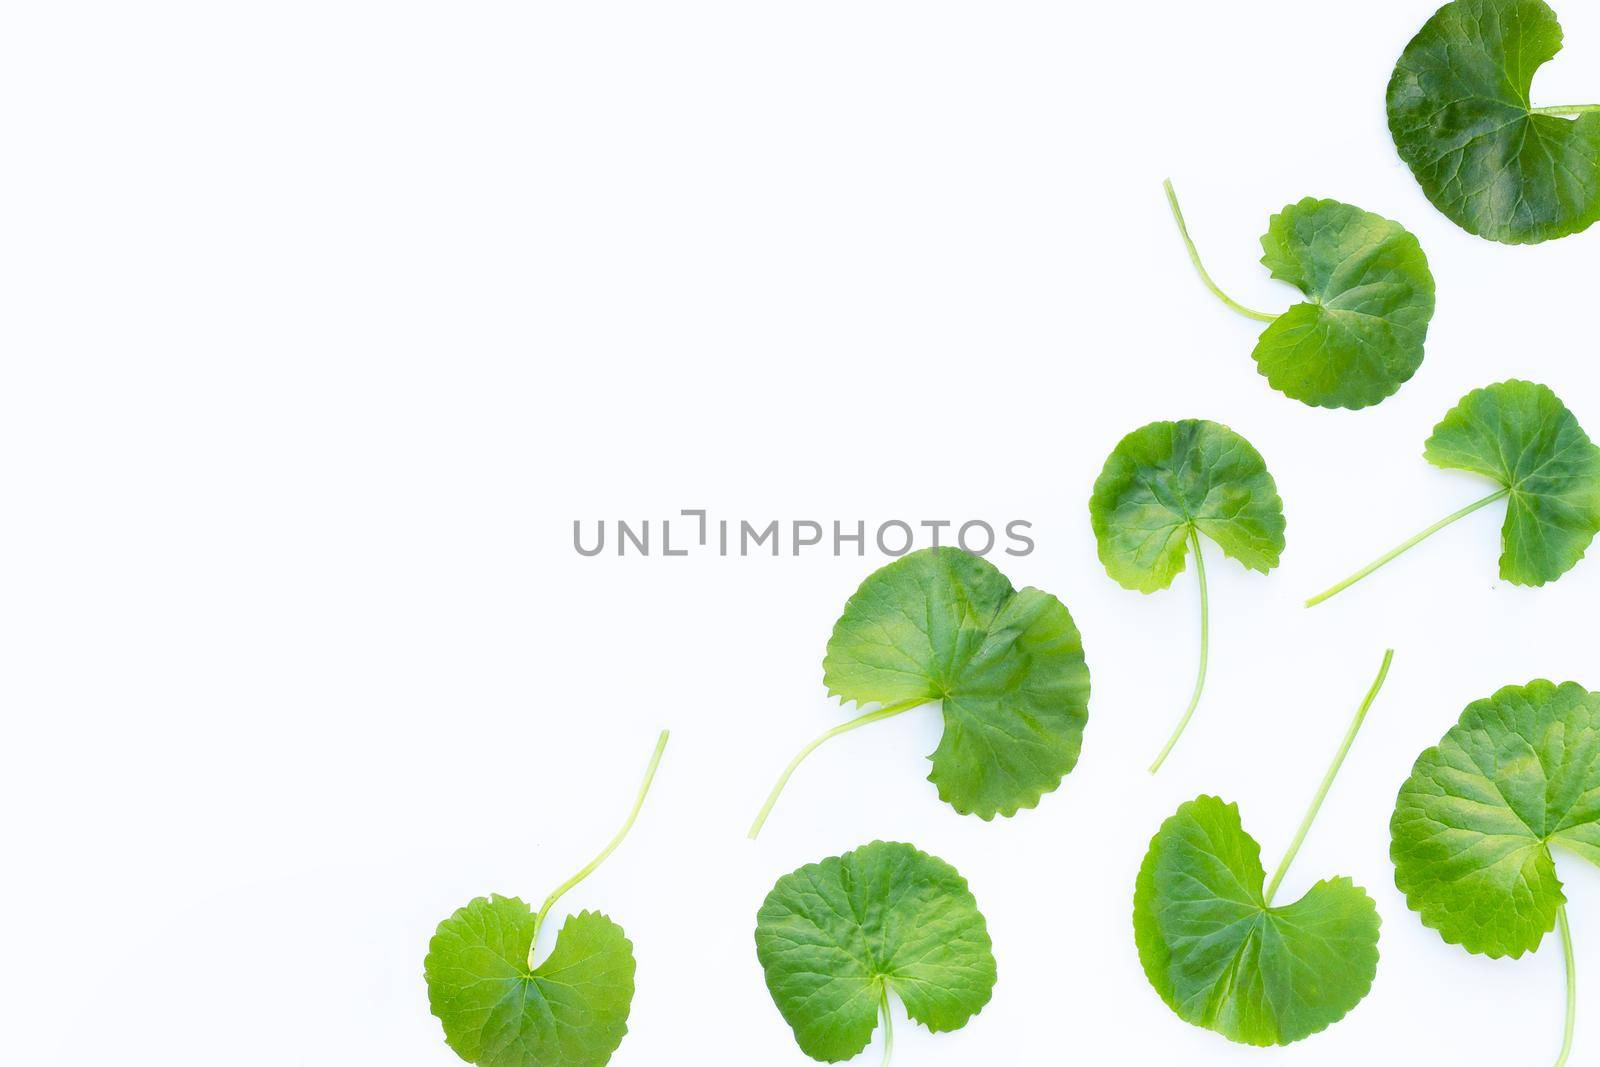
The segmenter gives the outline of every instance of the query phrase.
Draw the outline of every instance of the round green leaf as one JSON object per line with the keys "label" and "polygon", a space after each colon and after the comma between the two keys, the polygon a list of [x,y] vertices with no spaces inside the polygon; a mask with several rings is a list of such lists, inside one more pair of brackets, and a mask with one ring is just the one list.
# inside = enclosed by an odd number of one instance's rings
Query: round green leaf
{"label": "round green leaf", "polygon": [[1154,836],[1137,878],[1133,921],[1139,956],[1150,984],[1180,1018],[1240,1043],[1262,1046],[1287,1044],[1317,1033],[1341,1019],[1365,997],[1376,974],[1380,920],[1370,896],[1346,877],[1318,882],[1297,902],[1277,908],[1266,904],[1259,844],[1243,830],[1237,806],[1208,795],[1183,804]]}
{"label": "round green leaf", "polygon": [[780,877],[759,911],[755,935],[757,951],[772,998],[807,1056],[830,1063],[853,1058],[867,1046],[875,1029],[885,985],[901,998],[909,1017],[936,1033],[960,1029],[989,1002],[996,979],[996,964],[985,922],[965,881],[952,866],[907,844],[876,842]]}
{"label": "round green leaf", "polygon": [[1153,422],[1125,436],[1110,455],[1095,484],[1089,506],[1100,559],[1111,577],[1125,587],[1147,593],[1166,588],[1184,568],[1190,528],[1214,540],[1228,556],[1263,574],[1277,565],[1284,546],[1285,519],[1275,483],[1261,456],[1249,442],[1225,426],[1206,420]]}
{"label": "round green leaf", "polygon": [[463,1059],[480,1067],[603,1067],[623,1040],[634,990],[635,963],[631,944],[618,925],[599,913],[583,912],[566,919],[550,957],[536,969],[528,969],[528,954],[535,935],[535,917],[523,900],[496,896],[475,899],[440,924],[430,943],[424,966],[431,1010],[442,1022],[448,1045]]}
{"label": "round green leaf", "polygon": [[1263,262],[1275,277],[1300,289],[1309,299],[1290,308],[1263,330],[1253,355],[1272,388],[1303,402],[1318,407],[1360,409],[1377,403],[1396,392],[1416,371],[1424,358],[1424,342],[1435,305],[1435,283],[1419,241],[1397,223],[1341,202],[1307,198],[1273,216],[1263,240]]}
{"label": "round green leaf", "polygon": [[1437,12],[1403,51],[1388,86],[1388,122],[1397,148],[1434,206],[1471,233],[1505,243],[1534,243],[1578,233],[1600,219],[1600,112],[1580,113],[1577,118],[1535,113],[1530,90],[1536,71],[1560,52],[1563,34],[1554,12],[1543,0],[1453,0]]}
{"label": "round green leaf", "polygon": [[1513,380],[1472,391],[1441,420],[1426,443],[1424,456],[1437,467],[1470,471],[1487,476],[1509,491],[1507,512],[1502,534],[1501,577],[1515,584],[1539,586],[1556,579],[1577,564],[1600,528],[1600,451],[1550,388],[1530,382]]}
{"label": "round green leaf", "polygon": [[872,573],[849,600],[830,637],[824,661],[824,684],[844,702],[894,704],[941,701],[945,729],[928,774],[942,798],[964,814],[976,814],[986,820],[1035,806],[1076,765],[1088,712],[1089,680],[1080,634],[1067,608],[1055,597],[1032,587],[1016,590],[996,567],[979,557],[946,546],[914,552]]}
{"label": "round green leaf", "polygon": [[1446,941],[1495,958],[1536,950],[1566,899],[1554,865],[1553,846],[1600,865],[1600,696],[1577,684],[1536,680],[1525,686],[1511,686],[1469,705],[1438,745],[1423,752],[1400,790],[1391,822],[1391,854],[1396,870],[1396,884],[1425,925],[1438,931]]}

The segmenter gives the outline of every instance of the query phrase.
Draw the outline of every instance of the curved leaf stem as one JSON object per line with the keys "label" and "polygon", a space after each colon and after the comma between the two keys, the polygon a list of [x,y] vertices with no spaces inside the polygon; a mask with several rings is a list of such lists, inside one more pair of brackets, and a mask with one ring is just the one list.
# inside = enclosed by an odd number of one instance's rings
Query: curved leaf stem
{"label": "curved leaf stem", "polygon": [[788,765],[782,773],[748,832],[748,839],[756,839],[793,773],[810,754],[828,740],[866,725],[892,717],[929,702],[928,697],[918,697],[876,710],[829,730],[804,747]]}
{"label": "curved leaf stem", "polygon": [[1576,975],[1574,947],[1566,908],[1564,904],[1558,908],[1557,916],[1564,954],[1566,978],[1566,1003],[1564,1037],[1563,1046],[1554,1067],[1563,1067],[1567,1064],[1574,1042],[1576,1014]]}
{"label": "curved leaf stem", "polygon": [[1208,612],[1208,596],[1201,543],[1197,529],[1191,525],[1189,533],[1191,546],[1196,566],[1200,598],[1200,650],[1198,671],[1192,696],[1188,706],[1172,734],[1158,756],[1148,769],[1151,774],[1157,773],[1185,730],[1197,707],[1202,695],[1207,670],[1209,637]]}
{"label": "curved leaf stem", "polygon": [[892,1018],[889,994],[889,983],[885,980],[882,985],[881,1008],[881,1015],[884,1034],[884,1049],[882,1061],[882,1067],[889,1067],[893,1051],[894,1042]]}
{"label": "curved leaf stem", "polygon": [[1365,719],[1385,680],[1394,656],[1394,649],[1387,649],[1385,653],[1378,673],[1356,713],[1338,750],[1289,848],[1280,862],[1265,892],[1265,905],[1270,907],[1274,896],[1302,845],[1346,758]]}
{"label": "curved leaf stem", "polygon": [[1462,518],[1509,495],[1509,488],[1504,488],[1455,512],[1418,533],[1346,579],[1305,601],[1305,608],[1314,607],[1361,580],[1430,536]]}
{"label": "curved leaf stem", "polygon": [[1530,109],[1530,114],[1560,117],[1574,117],[1587,113],[1600,112],[1600,104],[1591,104],[1589,105],[1565,105]]}
{"label": "curved leaf stem", "polygon": [[670,736],[670,732],[664,729],[659,736],[632,809],[623,825],[601,852],[581,870],[551,893],[546,899],[535,917],[532,943],[530,943],[528,962],[530,969],[534,966],[534,955],[537,944],[539,931],[552,907],[561,897],[595,871],[623,841],[636,821],[651,786]]}
{"label": "curved leaf stem", "polygon": [[1209,290],[1230,308],[1249,318],[1264,322],[1274,322],[1279,316],[1254,310],[1235,301],[1220,289],[1210,276],[1203,264],[1189,232],[1171,181],[1167,178],[1164,182],[1164,189],[1173,215],[1194,267]]}

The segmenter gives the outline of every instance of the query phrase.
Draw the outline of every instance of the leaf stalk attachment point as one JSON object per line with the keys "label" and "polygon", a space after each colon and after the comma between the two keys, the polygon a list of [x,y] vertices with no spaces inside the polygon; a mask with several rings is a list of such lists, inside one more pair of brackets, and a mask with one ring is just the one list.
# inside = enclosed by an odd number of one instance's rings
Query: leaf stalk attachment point
{"label": "leaf stalk attachment point", "polygon": [[1204,283],[1213,294],[1234,311],[1255,320],[1269,323],[1275,321],[1279,316],[1254,310],[1235,301],[1220,289],[1210,276],[1203,264],[1189,232],[1171,181],[1167,178],[1163,185],[1171,210],[1193,265]]}
{"label": "leaf stalk attachment point", "polygon": [[1305,607],[1314,607],[1361,580],[1430,536],[1476,511],[1508,496],[1510,488],[1502,488],[1488,496],[1465,507],[1442,519],[1408,539],[1354,574],[1324,591],[1306,600]]}
{"label": "leaf stalk attachment point", "polygon": [[1563,946],[1566,978],[1566,1007],[1563,1046],[1554,1067],[1564,1067],[1568,1062],[1574,1041],[1576,1014],[1576,976],[1574,948],[1566,906],[1562,904],[1557,911],[1557,922]]}
{"label": "leaf stalk attachment point", "polygon": [[866,725],[887,719],[928,703],[931,697],[918,697],[869,712],[825,732],[802,749],[783,771],[747,834],[749,840],[756,839],[794,772],[809,755],[828,740]]}
{"label": "leaf stalk attachment point", "polygon": [[535,917],[533,935],[529,948],[528,961],[529,970],[533,969],[539,933],[548,914],[560,897],[580,883],[600,866],[624,840],[638,817],[654,779],[670,736],[670,731],[664,729],[660,734],[631,811],[621,828],[600,853],[579,872],[560,886],[548,896]]}
{"label": "leaf stalk attachment point", "polygon": [[1278,889],[1303,843],[1344,762],[1369,711],[1384,683],[1394,655],[1394,649],[1387,649],[1385,653],[1378,673],[1348,728],[1346,735],[1291,843],[1268,884],[1264,897],[1266,906],[1270,907]]}
{"label": "leaf stalk attachment point", "polygon": [[1201,699],[1207,671],[1209,638],[1208,605],[1208,594],[1201,542],[1196,528],[1191,524],[1189,532],[1190,545],[1195,562],[1199,588],[1200,610],[1200,649],[1198,670],[1194,690],[1188,706],[1177,726],[1158,756],[1148,769],[1150,775],[1157,773],[1185,730]]}

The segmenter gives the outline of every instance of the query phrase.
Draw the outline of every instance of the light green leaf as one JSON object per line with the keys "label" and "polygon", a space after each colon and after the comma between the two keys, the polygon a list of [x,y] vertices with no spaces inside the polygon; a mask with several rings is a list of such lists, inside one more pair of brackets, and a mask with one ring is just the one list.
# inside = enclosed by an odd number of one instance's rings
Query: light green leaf
{"label": "light green leaf", "polygon": [[1393,394],[1414,375],[1424,358],[1424,343],[1435,304],[1435,283],[1420,243],[1399,224],[1341,202],[1307,198],[1273,216],[1263,240],[1263,262],[1275,277],[1300,289],[1309,299],[1290,308],[1265,328],[1253,353],[1260,370],[1274,389],[1312,406],[1357,409],[1373,405]]}
{"label": "light green leaf", "polygon": [[1306,198],[1273,216],[1262,239],[1263,261],[1274,277],[1300,289],[1308,299],[1277,315],[1251,310],[1225,294],[1211,278],[1200,259],[1170,181],[1165,186],[1171,208],[1195,268],[1209,289],[1231,309],[1266,324],[1253,353],[1259,369],[1274,389],[1314,407],[1358,409],[1376,404],[1394,393],[1415,374],[1424,357],[1424,344],[1435,304],[1435,284],[1428,262],[1418,241],[1398,223],[1339,201]]}
{"label": "light green leaf", "polygon": [[961,1028],[989,1002],[996,979],[996,965],[985,922],[963,877],[949,865],[906,844],[876,842],[780,877],[759,911],[755,935],[757,951],[773,1001],[792,1029],[799,1047],[811,1058],[834,1063],[854,1057],[867,1047],[881,1013],[887,1024],[887,989],[900,996],[909,1017],[937,1033]]}
{"label": "light green leaf", "polygon": [[1190,530],[1204,534],[1247,568],[1265,573],[1277,566],[1284,547],[1285,518],[1276,485],[1259,452],[1241,436],[1215,421],[1191,420],[1153,422],[1125,436],[1109,456],[1095,484],[1089,506],[1099,557],[1111,577],[1126,588],[1146,593],[1167,588],[1185,566]]}
{"label": "light green leaf", "polygon": [[1555,869],[1552,846],[1600,865],[1600,696],[1576,684],[1537,680],[1525,686],[1511,686],[1469,705],[1438,745],[1423,752],[1400,790],[1391,822],[1391,855],[1396,867],[1396,884],[1426,926],[1477,954],[1518,957],[1535,949],[1555,926],[1566,897]]}
{"label": "light green leaf", "polygon": [[1399,152],[1436,208],[1469,232],[1504,243],[1534,243],[1578,233],[1600,219],[1600,106],[1533,108],[1530,91],[1536,71],[1562,49],[1562,31],[1554,12],[1543,0],[1455,0],[1438,10],[1403,51],[1389,84],[1387,98],[1389,126]]}
{"label": "light green leaf", "polygon": [[1502,536],[1501,577],[1516,584],[1537,586],[1556,579],[1579,562],[1600,527],[1600,452],[1556,395],[1543,385],[1513,380],[1472,391],[1442,419],[1425,445],[1425,457],[1436,466],[1470,471],[1490,477],[1510,493]]}
{"label": "light green leaf", "polygon": [[1183,568],[1190,549],[1194,551],[1201,607],[1199,668],[1189,706],[1150,770],[1158,770],[1181,736],[1201,700],[1207,667],[1209,640],[1209,608],[1200,533],[1210,538],[1228,555],[1254,570],[1267,572],[1277,565],[1284,546],[1285,519],[1276,486],[1260,454],[1242,437],[1223,425],[1206,420],[1150,423],[1123,438],[1109,456],[1093,488],[1089,509],[1100,560],[1111,577],[1124,587],[1146,593],[1167,588]]}
{"label": "light green leaf", "polygon": [[609,1061],[625,1035],[634,986],[635,963],[631,945],[620,927],[602,914],[583,911],[564,922],[549,960],[532,970],[526,964],[537,926],[533,912],[522,900],[497,896],[475,899],[441,924],[431,941],[425,964],[430,1006],[443,1025],[448,1045],[464,1060],[485,1067],[601,1067]]}
{"label": "light green leaf", "polygon": [[1600,528],[1600,453],[1568,410],[1547,386],[1513,379],[1471,392],[1438,423],[1425,446],[1425,457],[1436,466],[1479,473],[1496,481],[1500,488],[1422,530],[1349,577],[1306,601],[1307,608],[1319,604],[1359,581],[1450,524],[1500,500],[1508,499],[1499,569],[1502,578],[1515,584],[1539,586],[1558,578],[1577,564]]}
{"label": "light green leaf", "polygon": [[1288,1044],[1319,1032],[1344,1017],[1368,993],[1376,971],[1380,920],[1370,896],[1346,877],[1319,882],[1294,904],[1274,908],[1266,901],[1259,845],[1243,830],[1237,806],[1208,795],[1182,805],[1162,826],[1151,843],[1136,883],[1134,925],[1140,959],[1149,981],[1169,1007],[1187,1022],[1212,1030],[1236,1042],[1260,1046]]}
{"label": "light green leaf", "polygon": [[1030,587],[1017,591],[1003,573],[982,558],[943,546],[914,552],[873,572],[849,600],[829,639],[823,665],[827,690],[845,702],[885,705],[824,734],[801,752],[783,773],[750,832],[755,838],[794,769],[822,742],[854,728],[933,702],[941,703],[944,729],[929,775],[941,798],[963,814],[975,814],[985,820],[1035,806],[1076,765],[1088,712],[1089,678],[1080,634],[1067,608],[1052,595]]}

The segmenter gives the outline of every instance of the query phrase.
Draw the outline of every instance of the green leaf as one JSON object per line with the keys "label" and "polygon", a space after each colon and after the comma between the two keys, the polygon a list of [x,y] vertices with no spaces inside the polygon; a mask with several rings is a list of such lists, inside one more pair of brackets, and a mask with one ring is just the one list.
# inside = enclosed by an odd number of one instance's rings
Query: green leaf
{"label": "green leaf", "polygon": [[1425,925],[1438,931],[1446,941],[1492,957],[1517,956],[1536,949],[1557,923],[1558,912],[1566,899],[1554,865],[1552,846],[1600,865],[1600,696],[1576,684],[1537,680],[1525,686],[1511,686],[1469,705],[1437,746],[1424,751],[1401,788],[1391,822],[1391,854],[1396,870],[1396,884]]}
{"label": "green leaf", "polygon": [[1215,421],[1191,420],[1153,422],[1125,436],[1109,456],[1095,484],[1089,507],[1100,559],[1110,576],[1125,588],[1147,593],[1167,588],[1185,565],[1190,529],[1205,535],[1246,567],[1264,573],[1277,566],[1284,547],[1285,518],[1276,485],[1259,452],[1241,436]]}
{"label": "green leaf", "polygon": [[1398,223],[1340,202],[1307,198],[1273,216],[1263,240],[1264,262],[1274,277],[1300,289],[1309,299],[1290,308],[1264,329],[1253,354],[1260,370],[1274,389],[1311,406],[1357,409],[1373,405],[1395,393],[1421,366],[1427,329],[1435,307],[1435,283],[1419,241]]}
{"label": "green leaf", "polygon": [[430,1006],[443,1025],[448,1045],[463,1059],[483,1067],[603,1067],[624,1038],[634,987],[635,963],[631,945],[620,927],[602,914],[584,911],[565,921],[549,959],[531,971],[527,964],[537,925],[531,909],[519,899],[497,896],[475,899],[441,924],[431,941],[425,964]]}
{"label": "green leaf", "polygon": [[1157,772],[1185,730],[1201,699],[1207,667],[1209,642],[1209,603],[1199,534],[1205,534],[1246,567],[1266,573],[1278,564],[1284,545],[1285,520],[1276,486],[1259,453],[1242,437],[1223,425],[1204,420],[1151,423],[1124,437],[1110,455],[1093,488],[1089,508],[1100,559],[1111,577],[1125,587],[1146,593],[1169,587],[1193,548],[1201,605],[1199,668],[1189,706],[1149,771]]}
{"label": "green leaf", "polygon": [[755,838],[795,768],[821,743],[842,733],[935,701],[941,704],[945,729],[928,774],[942,798],[960,812],[987,820],[1035,806],[1076,765],[1088,713],[1089,677],[1080,634],[1067,608],[1052,595],[1030,587],[1017,591],[1000,571],[981,557],[943,546],[911,553],[873,572],[849,600],[829,639],[823,664],[825,685],[842,701],[885,706],[829,731],[805,748],[784,771],[749,833]]}
{"label": "green leaf", "polygon": [[1508,492],[1508,509],[1502,533],[1501,578],[1516,584],[1537,586],[1556,579],[1577,564],[1600,527],[1600,452],[1556,395],[1543,385],[1513,380],[1472,391],[1442,419],[1425,445],[1425,458],[1438,467],[1471,471],[1493,479]]}
{"label": "green leaf", "polygon": [[1563,33],[1552,9],[1542,0],[1453,0],[1436,13],[1403,51],[1389,84],[1387,98],[1389,126],[1397,148],[1434,206],[1471,233],[1508,244],[1535,243],[1580,232],[1600,218],[1600,107],[1582,106],[1535,109],[1530,101],[1535,72],[1560,52]]}
{"label": "green leaf", "polygon": [[1369,895],[1345,877],[1319,882],[1294,904],[1273,908],[1265,897],[1259,844],[1243,830],[1237,806],[1203,795],[1181,806],[1156,833],[1139,873],[1135,889],[1134,928],[1141,963],[1153,988],[1180,1018],[1241,1043],[1262,1046],[1287,1044],[1319,1032],[1344,1017],[1368,993],[1376,971],[1379,918]]}
{"label": "green leaf", "polygon": [[770,993],[803,1052],[814,1059],[835,1063],[856,1056],[868,1045],[890,988],[902,999],[908,1016],[936,1033],[960,1029],[989,1002],[996,979],[996,965],[986,924],[964,879],[948,864],[909,845],[878,841],[780,877],[759,911],[755,935],[757,951]]}

